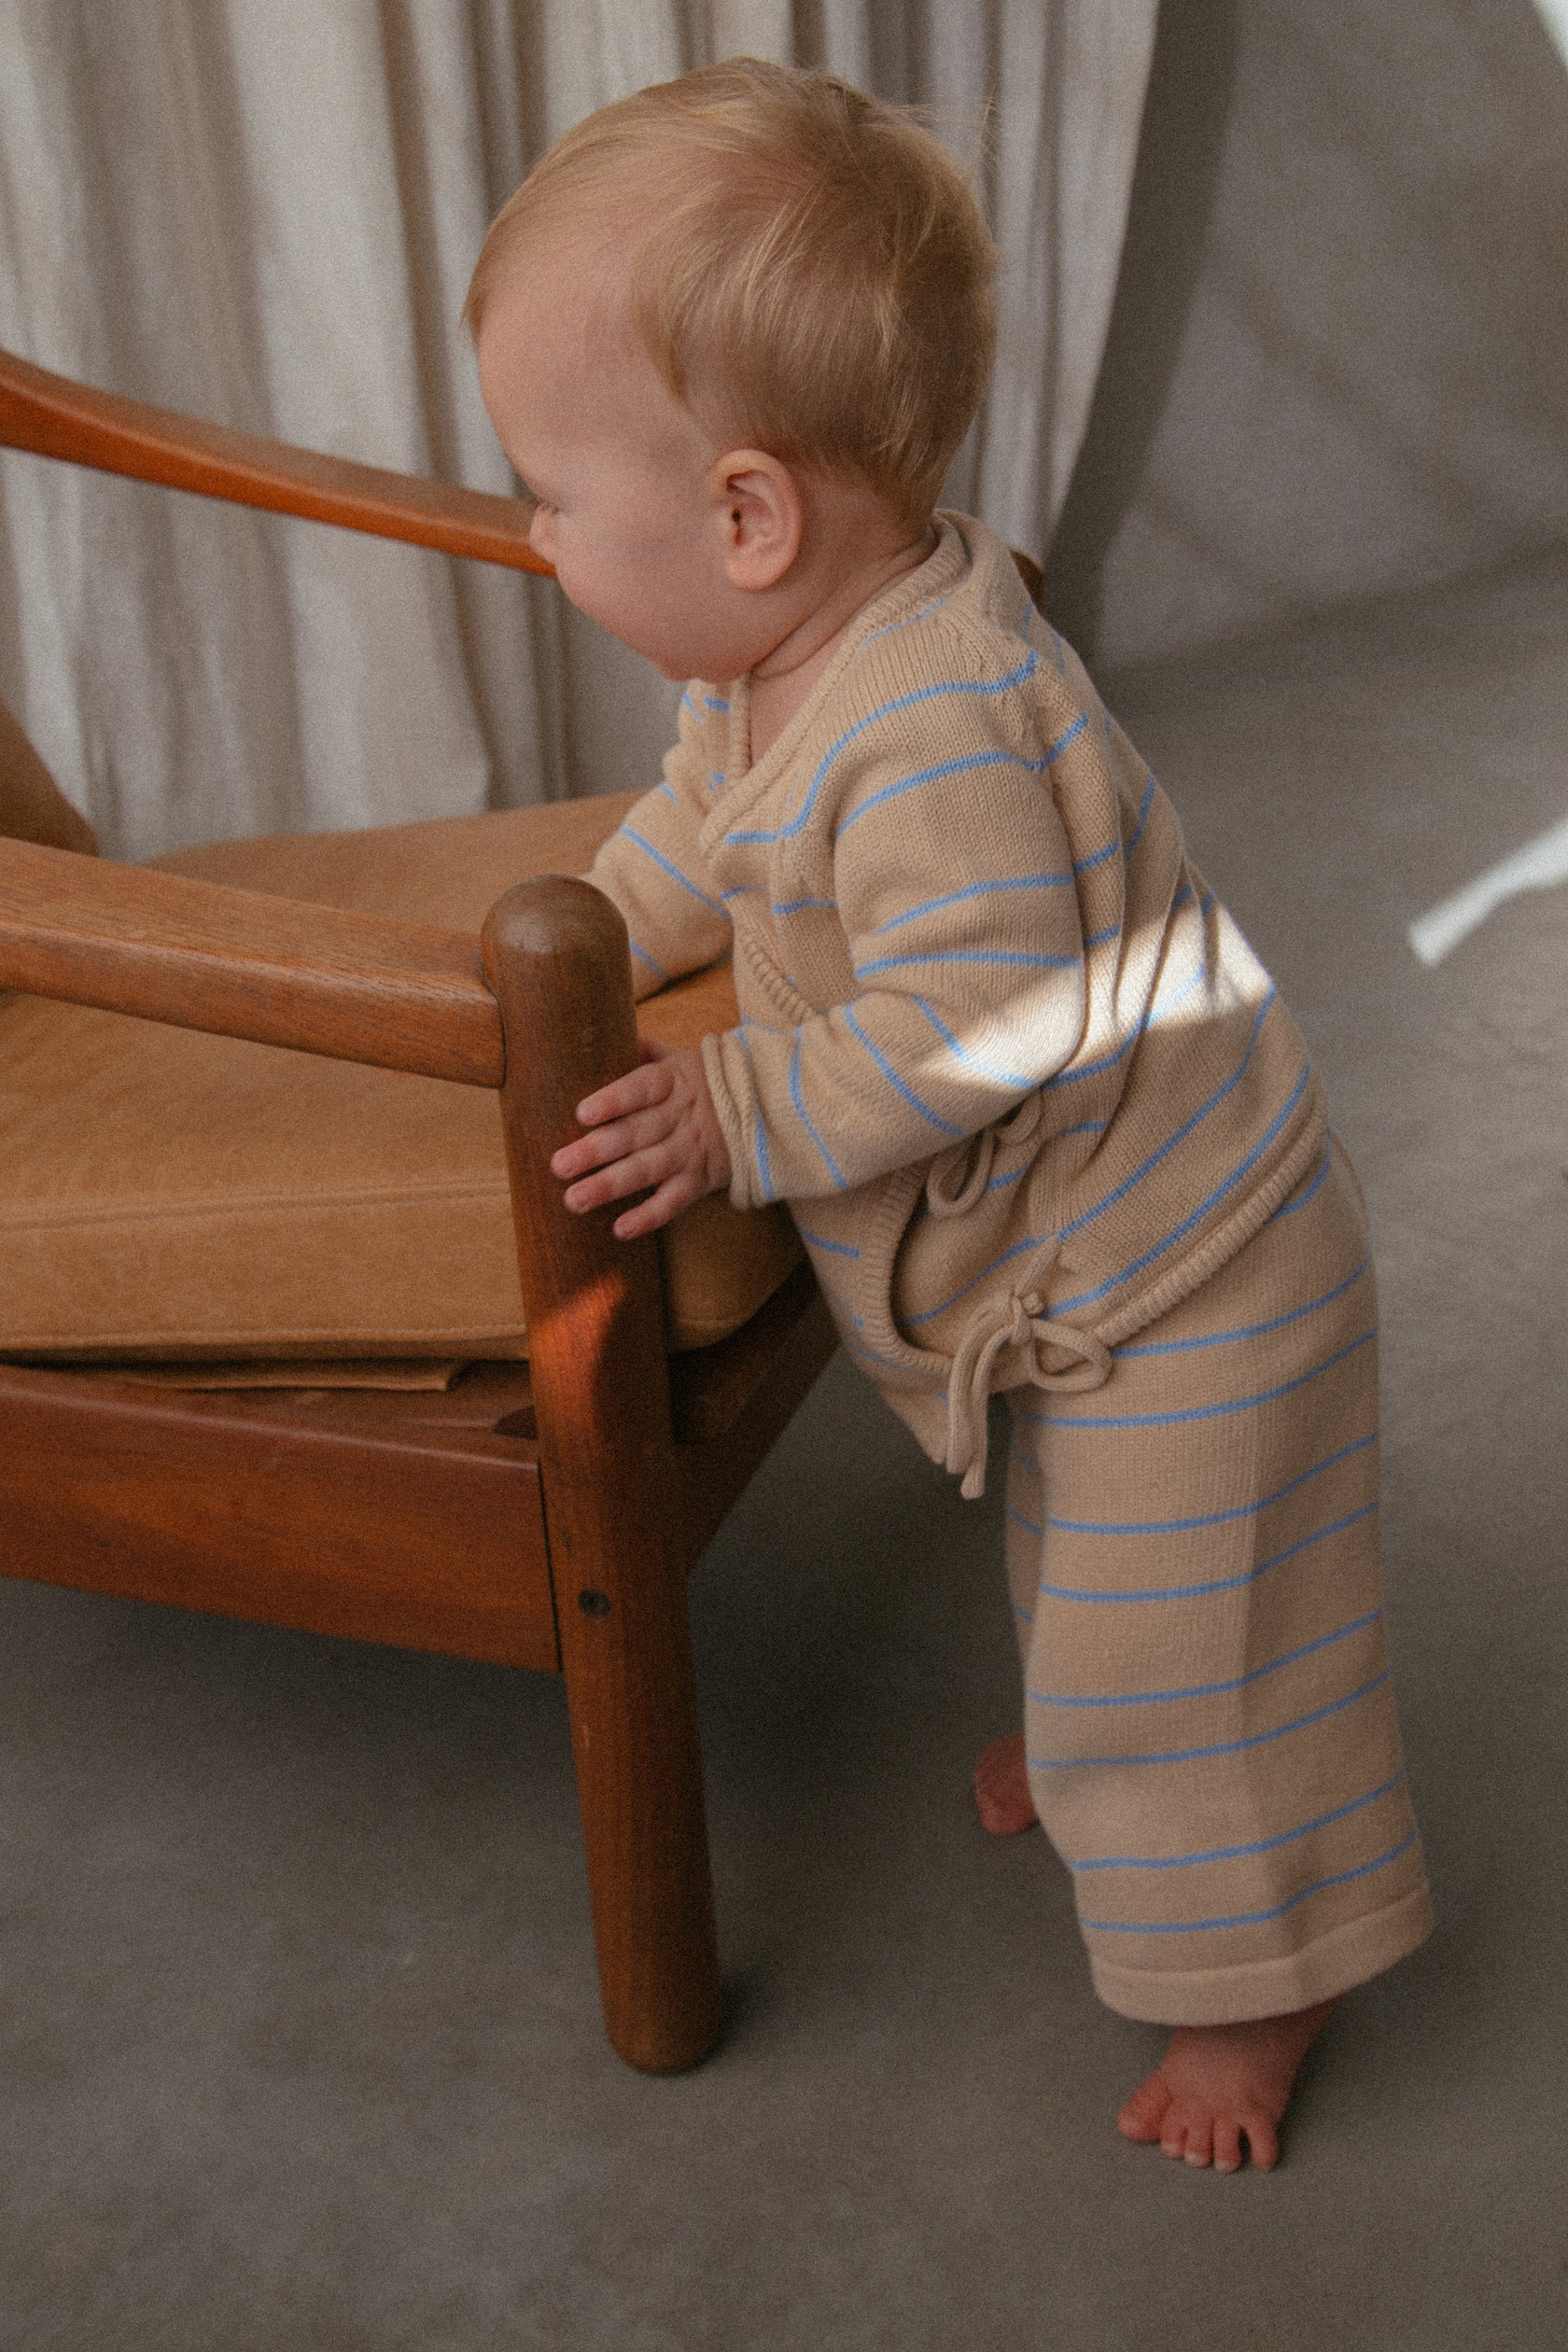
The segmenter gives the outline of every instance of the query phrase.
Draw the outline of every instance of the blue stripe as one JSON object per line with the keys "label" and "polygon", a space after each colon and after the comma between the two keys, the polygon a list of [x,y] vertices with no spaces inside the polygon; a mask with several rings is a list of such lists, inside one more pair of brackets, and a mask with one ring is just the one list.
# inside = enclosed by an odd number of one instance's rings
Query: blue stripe
{"label": "blue stripe", "polygon": [[1114,1068],[1130,1054],[1141,1037],[1149,1018],[1148,1006],[1134,1031],[1111,1053],[1092,1062],[1065,1068],[1043,1082],[1046,1086],[1053,1088],[1079,1082],[1100,1074]]}
{"label": "blue stripe", "polygon": [[1156,1029],[1162,1027],[1182,1004],[1211,979],[1208,965],[1202,962],[1170,997],[1162,999],[1156,989],[1151,1001],[1145,1027]]}
{"label": "blue stripe", "polygon": [[1096,1770],[1202,1760],[1252,1750],[1337,1715],[1390,1681],[1389,1669],[1385,1669],[1358,1688],[1307,1714],[1267,1730],[1234,1741],[1211,1743],[1184,1750],[1134,1753],[1113,1757],[1042,1758],[1031,1756],[1028,1758],[1029,1769],[1041,1771],[1071,1770]]}
{"label": "blue stripe", "polygon": [[794,1041],[790,1074],[791,1094],[797,1114],[823,1161],[837,1188],[842,1190],[846,1187],[847,1180],[829,1152],[805,1111],[800,1081],[801,1043],[798,1031]]}
{"label": "blue stripe", "polygon": [[1091,949],[1118,938],[1123,928],[1119,920],[1101,930],[1086,935],[1084,942],[1085,949]]}
{"label": "blue stripe", "polygon": [[804,897],[791,902],[770,902],[770,911],[775,917],[790,916],[805,909],[835,909],[836,902],[830,898]]}
{"label": "blue stripe", "polygon": [[1332,1289],[1290,1312],[1260,1323],[1221,1333],[1177,1341],[1121,1347],[1113,1351],[1117,1359],[1159,1356],[1198,1351],[1269,1334],[1306,1317],[1339,1298],[1367,1274],[1372,1263],[1368,1254],[1351,1275]]}
{"label": "blue stripe", "polygon": [[1099,1857],[1067,1865],[1076,1875],[1110,1869],[1155,1870],[1187,1868],[1256,1855],[1276,1850],[1351,1815],[1390,1794],[1400,1785],[1402,1775],[1397,1773],[1374,1789],[1305,1823],[1275,1836],[1225,1848],[1205,1850],[1169,1857],[1113,1856]]}
{"label": "blue stripe", "polygon": [[1241,1398],[1161,1414],[1113,1416],[1069,1416],[1020,1409],[1019,1418],[1029,1421],[1047,1422],[1054,1428],[1107,1429],[1176,1425],[1227,1416],[1276,1401],[1304,1387],[1377,1338],[1377,1325],[1373,1326],[1306,1373],[1274,1388]]}
{"label": "blue stripe", "polygon": [[[1036,1590],[1046,1597],[1083,1603],[1147,1603],[1202,1597],[1248,1586],[1310,1547],[1363,1520],[1379,1508],[1376,1499],[1312,1532],[1246,1572],[1185,1586],[1111,1592],[1057,1587],[1042,1581]],[[1043,1532],[1031,1526],[1022,1514],[1010,1509],[1008,1514],[1038,1536]]]}
{"label": "blue stripe", "polygon": [[[835,840],[841,840],[851,827],[877,805],[917,788],[958,775],[998,766],[1023,768],[1027,773],[1040,774],[1045,764],[1044,761],[1033,761],[1001,750],[990,750],[943,762],[915,773],[875,792],[847,814],[838,826]],[[777,835],[737,833],[730,837],[736,842],[761,841],[785,837],[782,833]]]}
{"label": "blue stripe", "polygon": [[1317,1170],[1307,1188],[1275,1212],[1276,1216],[1281,1218],[1294,1214],[1309,1204],[1324,1183],[1331,1168],[1333,1156],[1332,1139],[1325,1145],[1323,1155]]}
{"label": "blue stripe", "polygon": [[1039,1082],[1026,1074],[1004,1071],[986,1062],[964,1046],[926,999],[913,994],[909,1000],[929,1022],[959,1062],[1000,1084],[1027,1095]]}
{"label": "blue stripe", "polygon": [[1060,1238],[1064,1242],[1121,1200],[1188,1138],[1239,1085],[1253,1057],[1263,1024],[1278,997],[1272,983],[1254,1017],[1241,1056],[1233,1072],[1193,1114],[1107,1195],[1089,1209],[1061,1228]]}
{"label": "blue stripe", "polygon": [[651,969],[661,982],[667,982],[670,975],[655,959],[634,940],[628,940],[631,954]]}
{"label": "blue stripe", "polygon": [[[1189,1519],[1152,1522],[1087,1522],[1048,1517],[1046,1526],[1057,1532],[1119,1537],[1135,1537],[1191,1532],[1257,1516],[1325,1471],[1377,1444],[1379,1433],[1376,1428],[1368,1435],[1341,1448],[1259,1501]],[[1037,1478],[1041,1476],[1039,1469],[1017,1447],[1013,1448],[1015,1458]]]}
{"label": "blue stripe", "polygon": [[859,1261],[861,1253],[859,1249],[844,1243],[828,1239],[809,1232],[802,1226],[797,1225],[797,1229],[803,1241],[815,1248]]}
{"label": "blue stripe", "polygon": [[1118,837],[1085,858],[1074,861],[1074,875],[1080,876],[1093,870],[1118,853],[1123,846]]}
{"label": "blue stripe", "polygon": [[1065,1710],[1091,1710],[1137,1705],[1163,1704],[1235,1692],[1379,1622],[1382,1613],[1379,1608],[1235,1678],[1204,1685],[1118,1695],[1074,1696],[1043,1693],[1030,1688],[1027,1697],[1036,1704]]}
{"label": "blue stripe", "polygon": [[1184,1923],[1144,1924],[1080,1918],[1080,1928],[1110,1933],[1154,1934],[1192,1933],[1267,1923],[1284,1915],[1313,1896],[1367,1875],[1391,1865],[1413,1846],[1416,1834],[1412,1831],[1400,1842],[1374,1860],[1320,1880],[1277,1906],[1257,1911]]}
{"label": "blue stripe", "polygon": [[831,1286],[819,1273],[818,1277],[819,1284],[830,1305],[843,1320],[850,1324],[857,1330],[864,1330],[863,1320],[856,1314],[847,1300]]}
{"label": "blue stripe", "polygon": [[882,1053],[864,1031],[849,1005],[844,1008],[846,1025],[871,1057],[887,1081],[907,1103],[936,1127],[957,1139],[969,1131],[938,1114],[916,1094],[899,1075]]}
{"label": "blue stripe", "polygon": [[1078,955],[1057,955],[1049,953],[991,949],[967,949],[884,957],[854,967],[856,978],[862,979],[876,973],[917,965],[975,965],[1051,970],[1076,969],[1082,960]]}
{"label": "blue stripe", "polygon": [[1090,1290],[1057,1303],[1054,1311],[1060,1316],[1076,1308],[1095,1303],[1113,1290],[1126,1284],[1180,1241],[1243,1181],[1288,1125],[1307,1089],[1312,1073],[1310,1062],[1304,1064],[1301,1072],[1285,1103],[1257,1142],[1232,1171],[1193,1211],[1151,1249],[1117,1275]]}
{"label": "blue stripe", "polygon": [[1150,772],[1134,830],[1126,842],[1124,856],[1130,857],[1141,838],[1156,789],[1155,776]]}
{"label": "blue stripe", "polygon": [[[1066,1068],[1044,1082],[1049,1087],[1074,1084],[1113,1069],[1131,1053],[1152,1023],[1158,987],[1157,982],[1155,989],[1145,1003],[1138,1023],[1125,1041],[1112,1052],[1094,1061]],[[1166,919],[1179,910],[1193,894],[1191,882],[1183,884],[1171,900]],[[1178,1001],[1205,977],[1205,966],[1200,962],[1198,971],[1171,1001]]]}
{"label": "blue stripe", "polygon": [[735,843],[770,843],[793,836],[805,829],[826,776],[838,754],[862,732],[893,714],[934,699],[968,693],[987,696],[1003,693],[1027,681],[1038,665],[1038,656],[1030,650],[1023,665],[996,681],[949,680],[916,690],[877,707],[846,730],[828,749],[816,771],[798,816],[772,832],[735,833],[728,837]]}
{"label": "blue stripe", "polygon": [[890,634],[896,633],[925,619],[942,608],[955,592],[949,589],[938,596],[920,606],[913,612],[873,632],[864,639],[863,644],[867,646]]}
{"label": "blue stripe", "polygon": [[728,918],[721,903],[697,886],[674,863],[629,824],[622,824],[622,834],[641,848],[663,871],[706,905]]}
{"label": "blue stripe", "polygon": [[904,1319],[910,1326],[931,1320],[954,1306],[991,1275],[1022,1253],[1039,1251],[1046,1247],[1054,1236],[1028,1236],[1012,1246],[980,1271],[949,1297],[937,1306]]}
{"label": "blue stripe", "polygon": [[1027,889],[1065,887],[1072,882],[1071,873],[1045,873],[1022,877],[977,882],[957,892],[925,902],[875,927],[872,936],[879,935],[930,914],[987,895]]}

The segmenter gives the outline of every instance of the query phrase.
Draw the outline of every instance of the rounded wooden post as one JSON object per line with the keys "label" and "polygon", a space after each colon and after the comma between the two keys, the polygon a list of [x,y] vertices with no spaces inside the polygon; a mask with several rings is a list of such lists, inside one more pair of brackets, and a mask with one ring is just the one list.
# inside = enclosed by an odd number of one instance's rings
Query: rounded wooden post
{"label": "rounded wooden post", "polygon": [[484,971],[501,1008],[508,1062],[501,1095],[526,1320],[543,1492],[607,2033],[623,2058],[651,2071],[677,2070],[703,2057],[719,2036],[720,1988],[668,1383],[654,1243],[617,1241],[610,1209],[580,1217],[565,1210],[550,1155],[579,1133],[575,1104],[637,1062],[636,1028],[625,924],[607,898],[581,880],[544,876],[517,885],[492,908],[483,927]]}

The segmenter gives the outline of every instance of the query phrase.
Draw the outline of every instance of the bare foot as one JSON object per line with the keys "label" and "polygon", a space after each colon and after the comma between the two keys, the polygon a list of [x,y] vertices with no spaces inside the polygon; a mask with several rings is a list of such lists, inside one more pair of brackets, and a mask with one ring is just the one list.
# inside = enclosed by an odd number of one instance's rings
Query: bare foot
{"label": "bare foot", "polygon": [[1330,2000],[1293,2014],[1233,2024],[1174,2029],[1163,2062],[1130,2096],[1117,2120],[1122,2135],[1137,2142],[1158,2142],[1165,2155],[1227,2174],[1240,2168],[1244,2137],[1255,2168],[1272,2169],[1280,2156],[1278,2131],[1304,2056],[1336,2003]]}
{"label": "bare foot", "polygon": [[973,1771],[973,1785],[979,1818],[986,1830],[997,1836],[1013,1835],[1036,1824],[1037,1816],[1028,1785],[1025,1743],[1022,1734],[1014,1734],[991,1742],[982,1753]]}

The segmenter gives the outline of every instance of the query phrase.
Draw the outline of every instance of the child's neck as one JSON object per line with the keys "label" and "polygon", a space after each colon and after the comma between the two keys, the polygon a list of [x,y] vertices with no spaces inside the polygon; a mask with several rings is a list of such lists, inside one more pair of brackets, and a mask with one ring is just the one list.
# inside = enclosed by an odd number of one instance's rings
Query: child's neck
{"label": "child's neck", "polygon": [[759,762],[801,708],[829,665],[844,636],[866,606],[895,579],[927,560],[936,544],[935,525],[930,525],[906,544],[847,571],[814,608],[750,672],[749,756],[752,765]]}

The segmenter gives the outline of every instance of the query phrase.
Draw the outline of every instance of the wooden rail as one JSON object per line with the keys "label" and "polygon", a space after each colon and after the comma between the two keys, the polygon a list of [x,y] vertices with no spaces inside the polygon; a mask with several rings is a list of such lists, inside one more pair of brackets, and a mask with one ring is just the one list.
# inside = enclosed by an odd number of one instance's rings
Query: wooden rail
{"label": "wooden rail", "polygon": [[500,1015],[485,978],[478,938],[429,926],[245,891],[144,868],[116,865],[63,850],[10,841],[0,843],[0,987],[94,1005],[148,1019],[497,1089],[507,1073]]}
{"label": "wooden rail", "polygon": [[541,574],[553,570],[527,544],[534,502],[483,493],[307,451],[91,388],[0,351],[0,444],[170,486]]}

